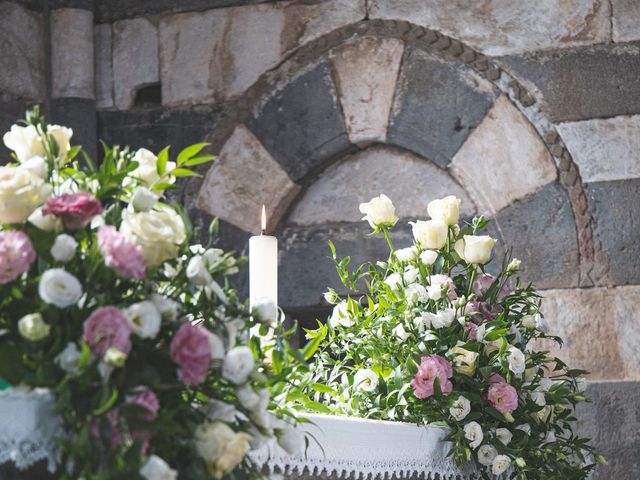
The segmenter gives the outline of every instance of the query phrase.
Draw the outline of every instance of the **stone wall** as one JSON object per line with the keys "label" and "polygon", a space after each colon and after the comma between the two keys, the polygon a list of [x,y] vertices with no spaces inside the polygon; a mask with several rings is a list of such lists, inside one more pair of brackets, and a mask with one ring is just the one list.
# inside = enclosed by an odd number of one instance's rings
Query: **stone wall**
{"label": "stone wall", "polygon": [[[635,0],[549,0],[542,2],[468,2],[460,0],[305,0],[277,1],[225,0],[105,0],[5,1],[0,1],[0,125],[4,130],[27,104],[42,103],[54,121],[72,124],[79,140],[95,151],[97,138],[157,150],[168,143],[174,150],[206,138],[219,159],[202,180],[185,184],[180,196],[203,226],[214,215],[223,219],[221,244],[245,253],[247,238],[258,229],[258,210],[264,202],[272,214],[270,227],[280,238],[281,304],[297,317],[309,321],[322,312],[321,292],[338,281],[328,257],[327,240],[333,239],[341,253],[358,261],[384,255],[385,241],[367,236],[357,205],[384,191],[393,199],[403,220],[424,217],[428,200],[451,192],[463,199],[465,217],[480,213],[493,218],[492,234],[524,261],[526,279],[535,282],[547,298],[544,310],[554,330],[567,338],[560,355],[590,371],[595,402],[582,425],[612,457],[612,467],[601,469],[601,477],[640,478],[640,468],[633,453],[638,444],[637,421],[620,421],[638,411],[640,320],[640,178],[640,8]],[[394,234],[400,247],[410,242],[410,230],[404,225]]]}

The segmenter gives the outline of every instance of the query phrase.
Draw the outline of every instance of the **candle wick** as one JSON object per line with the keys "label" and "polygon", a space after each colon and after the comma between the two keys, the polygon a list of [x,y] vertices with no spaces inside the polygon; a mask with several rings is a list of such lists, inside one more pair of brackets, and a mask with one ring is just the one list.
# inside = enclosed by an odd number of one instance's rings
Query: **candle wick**
{"label": "candle wick", "polygon": [[266,230],[264,229],[261,230],[261,235],[266,235]]}

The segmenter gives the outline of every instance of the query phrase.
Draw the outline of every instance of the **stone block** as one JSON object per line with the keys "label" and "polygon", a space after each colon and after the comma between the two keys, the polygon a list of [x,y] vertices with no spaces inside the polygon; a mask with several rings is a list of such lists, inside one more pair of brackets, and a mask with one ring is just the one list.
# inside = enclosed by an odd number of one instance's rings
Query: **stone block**
{"label": "stone block", "polygon": [[595,219],[595,233],[609,262],[609,280],[615,284],[640,284],[640,212],[638,208],[640,196],[640,179],[625,180],[602,182],[587,183],[587,194]]}
{"label": "stone block", "polygon": [[115,105],[114,100],[114,85],[112,55],[112,24],[97,24],[94,28],[95,66],[95,80],[96,102],[97,108],[111,108]]}
{"label": "stone block", "polygon": [[376,142],[384,143],[386,141],[388,122],[401,60],[404,48],[403,42],[396,39],[379,39],[371,37],[366,37],[356,42],[344,45],[332,53],[332,60],[336,73],[339,93],[350,141],[361,146]]}
{"label": "stone block", "polygon": [[413,48],[406,50],[391,116],[388,137],[389,143],[411,150],[443,167],[447,165],[469,135],[483,119],[492,104],[493,96],[491,84],[474,74],[465,65],[449,63],[424,51]]}
{"label": "stone block", "polygon": [[280,217],[287,210],[292,199],[298,194],[300,187],[293,183],[281,166],[269,154],[251,132],[241,125],[237,127],[222,149],[216,162],[209,170],[198,195],[197,206],[201,209],[230,223],[245,231],[260,234],[260,213],[262,205],[266,205],[268,211],[269,231],[278,224]]}
{"label": "stone block", "polygon": [[263,99],[248,124],[249,128],[275,160],[279,162],[295,183],[307,182],[307,177],[312,176],[320,171],[326,166],[328,159],[347,152],[351,147],[333,82],[331,67],[328,62],[322,62],[303,72],[281,88]]}
{"label": "stone block", "polygon": [[0,92],[36,101],[42,101],[45,97],[45,70],[44,47],[45,43],[44,24],[41,15],[12,2],[2,1],[0,5],[0,52],[2,52],[2,68],[0,68]]}
{"label": "stone block", "polygon": [[426,2],[422,0],[370,0],[369,5],[369,18],[404,20],[436,30],[459,40],[488,55],[502,55],[523,51],[586,45],[608,42],[611,36],[609,2],[604,0],[552,0],[540,2],[470,2],[459,0],[439,0]]}
{"label": "stone block", "polygon": [[51,54],[52,98],[72,98],[95,99],[94,46],[93,13],[89,10],[74,8],[61,8],[52,11],[50,20],[51,30]]}
{"label": "stone block", "polygon": [[[452,194],[462,199],[461,212],[464,217],[471,217],[475,212],[475,207],[465,191],[444,171],[430,162],[408,152],[388,147],[374,146],[359,152],[328,168],[308,189],[297,203],[287,220],[288,224],[303,225],[344,222],[359,222],[363,216],[359,210],[359,205],[384,192],[394,203],[397,215],[402,219],[411,220],[427,218],[426,206],[430,200]],[[389,172],[393,172],[393,181],[389,181]]]}
{"label": "stone block", "polygon": [[612,14],[612,28],[613,26],[612,39],[615,42],[624,42],[640,40],[640,3],[635,0],[611,0]]}
{"label": "stone block", "polygon": [[76,98],[58,98],[51,101],[51,112],[49,118],[50,122],[70,127],[73,131],[72,144],[77,145],[82,145],[85,152],[89,154],[92,159],[95,159],[98,151],[97,132],[96,105],[94,99]]}
{"label": "stone block", "polygon": [[[157,27],[145,18],[137,18],[113,23],[113,65],[114,87],[114,100],[117,108],[123,110],[131,108],[134,103],[136,91],[140,88],[160,81],[159,70],[158,37]],[[183,71],[182,75],[189,78],[193,72]]]}
{"label": "stone block", "polygon": [[614,44],[577,49],[568,49],[552,52],[544,52],[504,57],[498,60],[503,69],[520,79],[525,85],[539,91],[542,97],[541,106],[552,121],[560,122],[640,113],[640,42],[627,44]]}
{"label": "stone block", "polygon": [[[25,111],[28,106],[24,100],[7,95],[0,94],[0,138],[19,120],[24,118]],[[0,163],[5,164],[9,159],[10,151],[5,147],[4,142],[0,141]]]}
{"label": "stone block", "polygon": [[577,122],[567,122],[556,126],[565,144],[579,168],[583,182],[596,182],[640,177],[640,115],[615,117],[606,119],[596,119]]}
{"label": "stone block", "polygon": [[524,116],[505,96],[500,96],[496,101],[493,107],[478,126],[471,134],[452,160],[450,167],[452,174],[467,190],[477,205],[480,213],[493,215],[509,205],[555,180],[556,176],[556,168],[548,150],[536,131]]}

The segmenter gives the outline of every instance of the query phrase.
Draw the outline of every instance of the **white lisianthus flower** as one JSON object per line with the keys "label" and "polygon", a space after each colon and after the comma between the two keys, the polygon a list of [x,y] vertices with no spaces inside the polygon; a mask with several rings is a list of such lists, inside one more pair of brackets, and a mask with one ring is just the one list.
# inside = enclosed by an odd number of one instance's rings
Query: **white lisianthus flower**
{"label": "white lisianthus flower", "polygon": [[395,253],[397,259],[401,262],[408,262],[416,259],[418,252],[417,248],[414,246],[396,250]]}
{"label": "white lisianthus flower", "polygon": [[299,429],[290,427],[278,430],[277,437],[278,444],[289,454],[294,456],[301,457],[304,455],[305,441],[305,435],[303,431]]}
{"label": "white lisianthus flower", "polygon": [[481,236],[465,235],[464,238],[457,241],[454,246],[455,250],[462,259],[468,264],[483,265],[489,262],[491,258],[492,250],[497,240],[485,235]]}
{"label": "white lisianthus flower", "polygon": [[127,354],[114,347],[110,347],[105,353],[104,356],[104,362],[106,365],[120,368],[124,366],[127,358]]}
{"label": "white lisianthus flower", "polygon": [[46,270],[41,277],[38,288],[39,296],[45,303],[53,305],[60,308],[65,308],[77,303],[81,298],[83,293],[81,284],[76,277],[62,269],[58,268]]}
{"label": "white lisianthus flower", "polygon": [[143,466],[139,471],[140,475],[147,480],[176,480],[178,477],[178,472],[170,468],[170,467],[162,458],[155,455],[151,455]]}
{"label": "white lisianthus flower", "polygon": [[529,314],[522,317],[521,322],[521,324],[524,328],[529,329],[535,329],[537,324],[537,317],[541,316],[538,314],[532,314],[534,315]]}
{"label": "white lisianthus flower", "polygon": [[32,125],[25,126],[13,125],[9,132],[5,133],[3,137],[3,141],[6,147],[14,152],[19,162],[25,162],[31,158],[37,156],[43,157],[46,152],[36,128]]}
{"label": "white lisianthus flower", "polygon": [[366,220],[372,228],[383,227],[392,227],[397,223],[398,219],[395,212],[395,208],[391,200],[386,195],[382,194],[379,196],[373,198],[369,203],[360,203],[359,208],[360,212],[364,214],[363,220]]}
{"label": "white lisianthus flower", "polygon": [[146,211],[150,210],[155,206],[159,199],[159,196],[155,194],[148,188],[143,186],[138,186],[140,187],[136,187],[132,193],[131,200],[131,204],[135,211]]}
{"label": "white lisianthus flower", "polygon": [[141,338],[155,338],[160,330],[161,322],[161,314],[152,301],[143,301],[133,304],[126,308],[123,312],[129,323],[133,332]]}
{"label": "white lisianthus flower", "polygon": [[553,409],[550,405],[546,405],[543,409],[539,411],[532,414],[533,417],[540,423],[547,423],[551,418],[553,413]]}
{"label": "white lisianthus flower", "polygon": [[552,431],[548,431],[544,437],[542,443],[543,445],[556,442],[556,437],[554,432]]}
{"label": "white lisianthus flower", "polygon": [[234,423],[240,414],[236,409],[234,405],[218,400],[210,400],[204,408],[204,412],[207,418],[211,421],[220,421],[228,423]]}
{"label": "white lisianthus flower", "polygon": [[217,335],[209,331],[209,335],[211,350],[211,356],[212,360],[224,360],[225,356],[225,351],[224,344],[221,338]]}
{"label": "white lisianthus flower", "polygon": [[472,377],[476,370],[479,353],[462,348],[463,343],[459,342],[457,346],[453,347],[447,352],[447,356],[452,357],[452,362],[455,370],[460,373],[467,376]]}
{"label": "white lisianthus flower", "polygon": [[47,161],[43,158],[39,156],[36,156],[20,164],[21,168],[28,170],[36,176],[45,180],[48,175],[49,170],[48,169]]}
{"label": "white lisianthus flower", "polygon": [[51,186],[44,181],[44,179],[36,175],[31,171],[20,166],[0,166],[0,223],[12,224],[23,223],[34,211],[39,206],[51,195]]}
{"label": "white lisianthus flower", "polygon": [[[175,162],[167,162],[166,167],[166,172],[162,177],[158,174],[157,167],[157,156],[147,149],[142,148],[137,150],[133,157],[134,161],[138,162],[138,166],[135,170],[131,172],[130,176],[139,180],[144,186],[151,187],[157,183],[166,183],[173,184],[176,179],[169,173],[176,168]],[[162,190],[157,192],[162,195]]]}
{"label": "white lisianthus flower", "polygon": [[411,266],[407,266],[404,271],[403,276],[404,283],[408,285],[413,283],[417,280],[419,273],[420,273],[418,268]]}
{"label": "white lisianthus flower", "polygon": [[507,360],[509,364],[509,368],[514,374],[519,376],[523,374],[525,370],[525,362],[526,362],[524,353],[521,350],[514,346],[509,346]]}
{"label": "white lisianthus flower", "polygon": [[403,325],[402,324],[398,324],[392,331],[393,335],[401,342],[399,343],[404,343],[411,335],[411,333],[406,331]]}
{"label": "white lisianthus flower", "polygon": [[355,374],[353,384],[356,389],[366,392],[372,392],[376,390],[379,381],[377,376],[373,370],[369,369],[359,369]]}
{"label": "white lisianthus flower", "polygon": [[409,305],[414,305],[418,303],[426,303],[429,299],[426,288],[422,285],[414,283],[405,288],[404,292],[406,300]]}
{"label": "white lisianthus flower", "polygon": [[158,266],[166,260],[176,257],[179,247],[186,240],[185,226],[183,221],[176,211],[169,207],[159,207],[146,212],[133,212],[125,210],[122,215],[122,223],[119,231],[131,242],[141,247],[146,265],[152,267]]}
{"label": "white lisianthus flower", "polygon": [[492,466],[492,473],[495,475],[500,475],[508,469],[511,464],[511,460],[508,456],[500,454],[496,456],[493,461]]}
{"label": "white lisianthus flower", "polygon": [[455,309],[451,308],[447,308],[438,312],[432,317],[431,322],[433,328],[438,329],[448,327],[452,324],[455,318]]}
{"label": "white lisianthus flower", "polygon": [[455,420],[460,421],[467,417],[471,410],[471,405],[469,400],[465,396],[460,395],[454,404],[450,407],[449,411],[451,415]]}
{"label": "white lisianthus flower", "polygon": [[588,381],[583,377],[579,377],[576,381],[577,391],[580,393],[584,393],[586,390],[588,386]]}
{"label": "white lisianthus flower", "polygon": [[64,371],[73,376],[81,374],[79,363],[81,357],[81,353],[76,344],[70,341],[63,350],[55,357],[54,362]]}
{"label": "white lisianthus flower", "polygon": [[446,224],[439,220],[433,220],[423,221],[419,220],[415,222],[411,222],[413,235],[416,242],[419,246],[425,249],[434,250],[440,249],[446,245],[448,232],[448,228]]}
{"label": "white lisianthus flower", "polygon": [[255,410],[258,406],[260,402],[260,397],[251,386],[252,385],[246,384],[236,390],[236,395],[241,405],[245,408],[250,411]]}
{"label": "white lisianthus flower", "polygon": [[261,323],[272,324],[276,322],[278,318],[278,306],[271,299],[267,298],[258,298],[252,308],[254,315]]}
{"label": "white lisianthus flower", "polygon": [[399,273],[395,272],[391,274],[384,280],[384,283],[388,285],[391,289],[396,289],[401,288],[403,284],[403,280],[401,275]]}
{"label": "white lisianthus flower", "polygon": [[150,296],[151,303],[152,302],[161,314],[163,318],[169,321],[174,321],[177,319],[180,312],[180,304],[177,302],[161,295],[156,293],[155,293]]}
{"label": "white lisianthus flower", "polygon": [[429,203],[427,207],[427,212],[432,219],[441,221],[450,226],[457,224],[459,217],[459,211],[461,200],[456,197],[451,195],[443,198],[434,200]]}
{"label": "white lisianthus flower", "polygon": [[473,449],[477,448],[482,442],[484,438],[483,432],[481,426],[477,422],[473,421],[465,425],[463,428],[465,438],[469,443],[470,447]]}
{"label": "white lisianthus flower", "polygon": [[50,334],[50,326],[44,322],[42,315],[39,313],[34,313],[23,316],[18,322],[18,331],[23,338],[32,342],[36,342],[45,338]]}
{"label": "white lisianthus flower", "polygon": [[353,321],[350,316],[348,309],[348,305],[347,301],[342,301],[334,306],[329,322],[330,326],[334,328],[338,326],[349,327],[353,325]]}
{"label": "white lisianthus flower", "polygon": [[549,325],[547,321],[543,316],[540,315],[536,317],[536,329],[543,333],[548,333],[549,331]]}
{"label": "white lisianthus flower", "polygon": [[420,258],[421,262],[425,265],[433,265],[435,262],[437,258],[438,254],[436,251],[432,250],[426,250],[420,253]]}
{"label": "white lisianthus flower", "polygon": [[521,260],[517,258],[513,258],[508,265],[506,269],[508,273],[518,272],[521,266]]}
{"label": "white lisianthus flower", "polygon": [[62,220],[50,214],[45,216],[42,211],[42,206],[33,211],[27,220],[30,223],[40,230],[47,231],[62,230],[63,226]]}
{"label": "white lisianthus flower", "polygon": [[522,424],[515,427],[515,429],[523,431],[526,435],[531,435],[531,427],[530,425],[525,423],[526,424]]}
{"label": "white lisianthus flower", "polygon": [[54,125],[47,125],[47,134],[52,137],[57,145],[57,160],[59,165],[62,165],[71,147],[70,144],[70,140],[73,134],[73,130],[64,126]]}
{"label": "white lisianthus flower", "polygon": [[536,405],[544,407],[546,404],[545,392],[539,389],[537,389],[531,392],[530,393],[530,397],[531,399]]}
{"label": "white lisianthus flower", "polygon": [[237,385],[243,384],[247,381],[248,377],[253,370],[255,365],[255,361],[251,349],[247,346],[241,346],[233,348],[226,354],[222,371],[222,376],[233,383]]}
{"label": "white lisianthus flower", "polygon": [[196,451],[205,462],[209,473],[214,479],[220,479],[235,468],[243,459],[249,450],[251,437],[250,435],[244,432],[237,433],[224,423],[218,421],[214,422],[206,422],[202,424],[196,429],[195,436]]}
{"label": "white lisianthus flower", "polygon": [[205,286],[210,284],[213,279],[207,268],[207,266],[202,256],[196,255],[189,260],[186,271],[186,275],[193,284],[197,286]]}
{"label": "white lisianthus flower", "polygon": [[442,297],[442,286],[440,285],[430,285],[426,287],[428,296],[431,300],[437,301],[441,299]]}
{"label": "white lisianthus flower", "polygon": [[53,258],[57,261],[63,263],[69,262],[75,255],[78,243],[73,237],[67,234],[61,234],[56,237],[50,251]]}
{"label": "white lisianthus flower", "polygon": [[513,435],[507,428],[497,428],[495,433],[498,440],[506,446],[511,442]]}
{"label": "white lisianthus flower", "polygon": [[493,446],[486,444],[480,446],[477,453],[478,461],[481,465],[488,466],[492,464],[495,458],[498,454],[497,450]]}

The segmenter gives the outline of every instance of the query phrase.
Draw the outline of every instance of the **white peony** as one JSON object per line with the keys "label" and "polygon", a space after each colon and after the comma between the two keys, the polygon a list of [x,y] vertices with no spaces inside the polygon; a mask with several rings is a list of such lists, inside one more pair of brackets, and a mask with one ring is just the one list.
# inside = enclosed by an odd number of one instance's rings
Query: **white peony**
{"label": "white peony", "polygon": [[225,351],[224,344],[221,338],[217,335],[213,333],[209,332],[209,337],[211,349],[211,356],[212,360],[224,360],[225,356]]}
{"label": "white peony", "polygon": [[464,261],[469,264],[483,265],[489,262],[491,258],[492,250],[496,242],[496,240],[489,236],[481,236],[465,235],[464,238],[457,241],[454,246],[455,250]]}
{"label": "white peony", "polygon": [[445,246],[447,241],[448,232],[448,228],[446,224],[439,220],[420,221],[411,222],[413,235],[416,242],[419,246],[425,249],[436,250]]}
{"label": "white peony", "polygon": [[477,454],[478,461],[481,465],[488,466],[492,464],[494,460],[498,453],[496,449],[492,445],[485,444],[479,447]]}
{"label": "white peony", "polygon": [[514,346],[509,346],[507,360],[509,365],[509,369],[516,375],[520,376],[525,370],[525,355],[521,350]]}
{"label": "white peony", "polygon": [[465,439],[469,442],[470,447],[473,449],[477,448],[482,442],[484,438],[483,432],[481,426],[477,422],[473,421],[463,427]]}
{"label": "white peony", "polygon": [[170,466],[161,458],[155,455],[151,455],[138,473],[147,480],[176,480],[178,477],[178,472],[170,468]]}
{"label": "white peony", "polygon": [[449,327],[453,322],[456,316],[455,313],[455,309],[451,308],[447,308],[438,312],[432,317],[431,322],[433,328],[437,329]]}
{"label": "white peony", "polygon": [[151,187],[157,183],[167,183],[171,184],[175,182],[175,177],[171,176],[170,172],[176,168],[175,162],[167,162],[165,174],[161,177],[158,173],[157,168],[157,156],[147,149],[142,148],[137,150],[133,157],[134,161],[138,162],[138,166],[130,175],[140,181],[144,186]]}
{"label": "white peony", "polygon": [[51,194],[51,186],[44,181],[44,179],[38,176],[28,169],[17,166],[0,166],[0,223],[14,224],[15,223],[24,223],[37,207],[41,205]]}
{"label": "white peony", "polygon": [[470,413],[471,409],[471,405],[469,400],[465,396],[460,395],[454,404],[450,407],[449,411],[451,415],[455,420],[460,421],[464,419]]}
{"label": "white peony", "polygon": [[222,371],[223,377],[235,384],[238,385],[245,383],[253,370],[255,365],[255,361],[251,349],[247,346],[241,346],[233,348],[226,354]]}
{"label": "white peony", "polygon": [[407,248],[399,249],[395,251],[396,258],[401,262],[408,262],[416,259],[418,251],[416,247],[412,246]]}
{"label": "white peony", "polygon": [[384,283],[388,285],[391,289],[397,289],[403,286],[403,279],[402,277],[399,273],[395,272],[391,274],[384,280]]}
{"label": "white peony", "polygon": [[373,198],[369,203],[361,203],[359,207],[360,212],[364,214],[363,220],[366,220],[370,225],[374,229],[378,227],[386,226],[388,227],[393,226],[397,223],[398,219],[395,213],[395,207],[389,198],[386,195],[382,194],[380,196]]}
{"label": "white peony", "polygon": [[146,211],[151,210],[155,206],[159,199],[159,196],[155,194],[148,188],[143,186],[140,186],[135,188],[132,194],[130,203],[133,207],[135,211]]}
{"label": "white peony", "polygon": [[437,199],[430,202],[427,207],[427,212],[432,219],[441,221],[448,225],[453,225],[457,224],[459,217],[459,211],[461,200],[454,196],[448,196],[441,199]]}
{"label": "white peony", "polygon": [[44,322],[42,315],[39,313],[34,313],[23,316],[18,322],[18,330],[21,336],[27,340],[34,342],[44,339],[50,334],[50,326]]}
{"label": "white peony", "polygon": [[411,335],[411,333],[406,331],[403,325],[402,324],[398,324],[392,331],[393,335],[401,342],[399,343],[404,343]]}
{"label": "white peony", "polygon": [[207,268],[207,264],[201,255],[195,255],[189,261],[186,271],[187,278],[196,286],[202,286],[209,285],[213,279]]}
{"label": "white peony", "polygon": [[161,322],[161,314],[152,301],[143,301],[133,304],[126,308],[123,312],[129,323],[133,332],[141,338],[155,338],[160,330]]}
{"label": "white peony", "polygon": [[377,376],[373,370],[369,369],[359,369],[354,376],[353,384],[356,389],[366,392],[372,392],[376,390],[379,381]]}
{"label": "white peony", "polygon": [[332,328],[334,328],[338,326],[349,327],[353,325],[353,321],[350,316],[348,309],[348,305],[347,301],[342,301],[334,306],[331,317],[329,319],[329,323]]}
{"label": "white peony", "polygon": [[511,464],[511,460],[508,456],[500,454],[496,456],[493,461],[492,466],[492,473],[495,475],[500,475],[508,469]]}
{"label": "white peony", "polygon": [[83,293],[81,284],[76,277],[62,269],[58,268],[46,270],[41,277],[38,288],[39,295],[45,303],[54,305],[60,308],[65,308],[77,303],[81,298]]}
{"label": "white peony", "polygon": [[33,211],[27,220],[30,223],[40,230],[47,231],[62,230],[63,226],[62,220],[50,214],[45,216],[43,213],[43,208],[39,207]]}
{"label": "white peony", "polygon": [[201,458],[205,461],[209,474],[216,479],[220,479],[235,468],[244,458],[250,448],[250,444],[251,436],[244,432],[237,433],[224,423],[215,421],[217,422],[206,422],[202,424],[196,429],[195,436],[196,449]]}
{"label": "white peony", "polygon": [[180,312],[180,304],[177,302],[161,295],[156,293],[155,293],[150,296],[150,299],[155,306],[161,314],[163,318],[170,321],[174,321],[177,319]]}
{"label": "white peony", "polygon": [[426,250],[420,253],[420,258],[421,262],[425,265],[432,265],[436,261],[438,254],[436,251],[430,250]]}
{"label": "white peony", "polygon": [[78,243],[73,237],[67,234],[61,234],[56,237],[50,251],[53,258],[58,262],[65,263],[70,261],[75,255]]}
{"label": "white peony", "polygon": [[496,438],[502,443],[506,446],[511,442],[513,435],[507,428],[497,428],[495,434],[496,432]]}
{"label": "white peony", "polygon": [[81,357],[81,353],[76,344],[70,341],[63,350],[55,357],[54,362],[64,371],[73,376],[81,374],[79,363]]}

